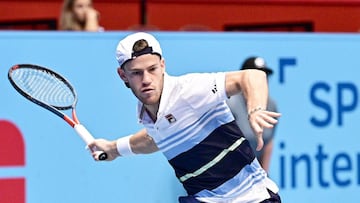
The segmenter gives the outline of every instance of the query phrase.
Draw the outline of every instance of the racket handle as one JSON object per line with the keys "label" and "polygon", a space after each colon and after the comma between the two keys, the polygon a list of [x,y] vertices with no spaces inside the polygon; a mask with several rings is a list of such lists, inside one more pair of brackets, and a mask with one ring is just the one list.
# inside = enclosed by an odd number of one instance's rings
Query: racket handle
{"label": "racket handle", "polygon": [[[76,132],[83,140],[86,144],[87,145],[94,141],[95,140],[93,136],[90,133],[84,126],[80,124],[76,124],[74,127],[74,128]],[[92,148],[91,150],[96,153],[97,158],[100,160],[106,160],[107,158],[107,154],[103,151],[99,150],[95,148]]]}

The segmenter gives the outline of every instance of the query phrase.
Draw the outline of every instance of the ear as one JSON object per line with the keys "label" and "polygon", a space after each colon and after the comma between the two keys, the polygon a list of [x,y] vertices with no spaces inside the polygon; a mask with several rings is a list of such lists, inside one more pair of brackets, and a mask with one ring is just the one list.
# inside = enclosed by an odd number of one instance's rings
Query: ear
{"label": "ear", "polygon": [[128,88],[130,88],[127,77],[126,76],[124,71],[120,66],[117,70],[117,72],[120,77],[124,82],[125,86]]}
{"label": "ear", "polygon": [[165,64],[165,60],[163,57],[160,62],[160,65],[163,70],[164,73],[165,71],[166,65]]}
{"label": "ear", "polygon": [[128,80],[123,69],[120,67],[118,67],[117,70],[117,72],[119,76],[123,81],[127,83],[128,81]]}

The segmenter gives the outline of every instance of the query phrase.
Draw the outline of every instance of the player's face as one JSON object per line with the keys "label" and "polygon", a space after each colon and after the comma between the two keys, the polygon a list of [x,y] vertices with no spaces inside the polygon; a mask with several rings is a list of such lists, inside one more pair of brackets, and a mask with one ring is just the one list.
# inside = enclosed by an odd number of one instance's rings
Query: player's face
{"label": "player's face", "polygon": [[86,13],[88,9],[92,8],[92,1],[90,0],[74,0],[73,9],[74,15],[75,13],[75,18],[80,22],[85,22],[86,17]]}
{"label": "player's face", "polygon": [[151,54],[146,54],[138,57],[130,61],[125,64],[123,69],[119,68],[118,72],[120,76],[129,86],[134,94],[140,101],[146,105],[157,105],[159,104],[163,88],[164,76],[165,68],[165,64],[164,60],[157,55]]}

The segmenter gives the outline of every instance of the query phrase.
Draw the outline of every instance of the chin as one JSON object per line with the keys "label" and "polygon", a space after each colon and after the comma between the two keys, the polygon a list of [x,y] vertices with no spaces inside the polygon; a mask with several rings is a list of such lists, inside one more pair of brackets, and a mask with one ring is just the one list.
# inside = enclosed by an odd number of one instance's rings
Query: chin
{"label": "chin", "polygon": [[146,105],[155,105],[159,103],[154,101],[153,101],[143,100],[142,103]]}
{"label": "chin", "polygon": [[159,99],[148,98],[144,99],[145,98],[141,99],[141,102],[146,105],[155,105],[159,103]]}

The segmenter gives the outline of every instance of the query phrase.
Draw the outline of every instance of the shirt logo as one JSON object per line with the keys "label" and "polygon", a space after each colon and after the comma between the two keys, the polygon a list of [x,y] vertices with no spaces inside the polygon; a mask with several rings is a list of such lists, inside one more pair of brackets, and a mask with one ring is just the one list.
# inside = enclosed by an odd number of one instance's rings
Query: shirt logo
{"label": "shirt logo", "polygon": [[214,94],[219,90],[217,90],[217,86],[218,85],[214,84],[214,89],[213,87],[212,91]]}
{"label": "shirt logo", "polygon": [[176,118],[171,114],[166,115],[165,117],[168,121],[170,124],[176,122]]}

